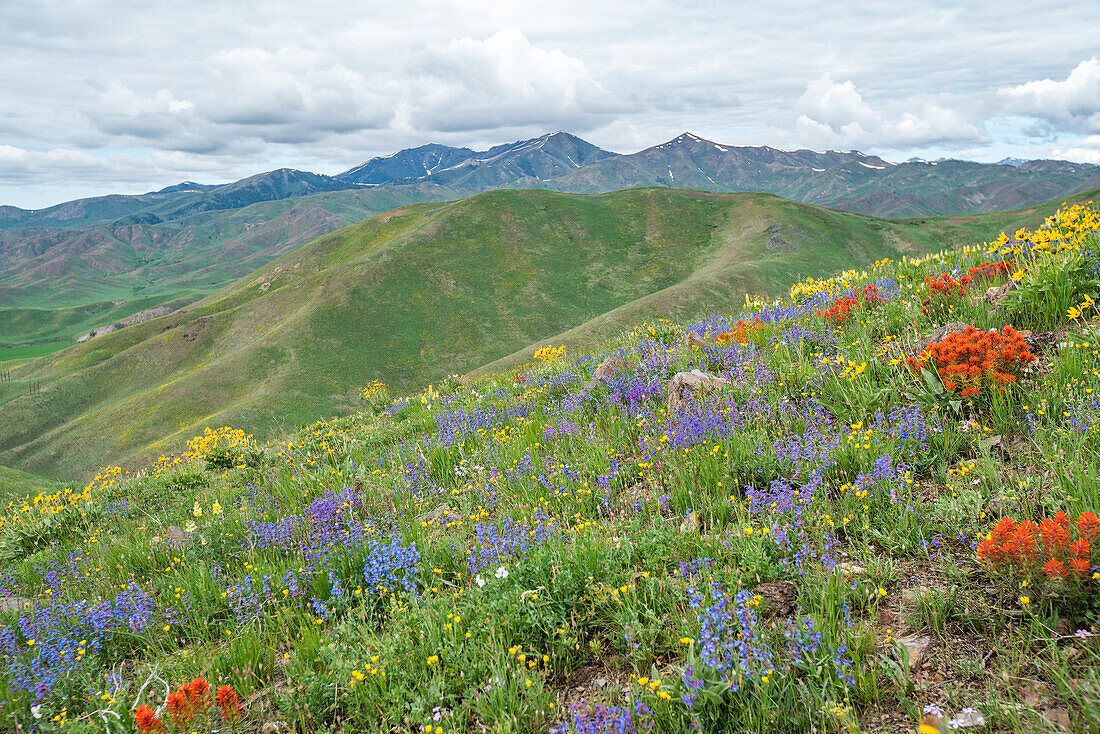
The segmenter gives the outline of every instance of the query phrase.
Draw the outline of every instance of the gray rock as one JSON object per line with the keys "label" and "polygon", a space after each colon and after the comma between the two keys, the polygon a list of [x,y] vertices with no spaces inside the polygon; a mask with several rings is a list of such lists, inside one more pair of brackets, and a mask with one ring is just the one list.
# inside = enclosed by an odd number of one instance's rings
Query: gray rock
{"label": "gray rock", "polygon": [[952,333],[963,333],[971,326],[967,324],[959,322],[950,322],[940,327],[923,341],[922,346],[922,351],[926,350],[932,343],[940,342],[948,335]]}
{"label": "gray rock", "polygon": [[428,512],[418,517],[418,521],[431,523],[434,522],[440,522],[450,513],[452,508],[449,503],[445,502]]}
{"label": "gray rock", "polygon": [[1002,286],[989,288],[982,297],[982,301],[996,308],[1001,307],[1008,299],[1008,294],[1018,289],[1017,282],[1010,279]]}
{"label": "gray rock", "polygon": [[170,548],[177,549],[183,549],[189,544],[190,540],[187,534],[180,527],[172,525],[168,527],[166,535],[167,543]]}
{"label": "gray rock", "polygon": [[670,414],[679,409],[687,400],[689,395],[698,395],[708,393],[730,384],[730,380],[697,370],[687,372],[676,373],[671,380],[668,387],[667,408]]}
{"label": "gray rock", "polygon": [[20,611],[30,604],[31,600],[26,598],[13,596],[7,597],[0,597],[0,612]]}
{"label": "gray rock", "polygon": [[633,365],[625,360],[617,357],[608,357],[596,368],[590,381],[585,385],[584,390],[592,390],[596,385],[605,380],[611,375],[633,370]]}
{"label": "gray rock", "polygon": [[916,670],[922,663],[931,645],[931,638],[926,636],[914,636],[897,637],[897,643],[902,646],[908,651],[909,665],[911,670]]}

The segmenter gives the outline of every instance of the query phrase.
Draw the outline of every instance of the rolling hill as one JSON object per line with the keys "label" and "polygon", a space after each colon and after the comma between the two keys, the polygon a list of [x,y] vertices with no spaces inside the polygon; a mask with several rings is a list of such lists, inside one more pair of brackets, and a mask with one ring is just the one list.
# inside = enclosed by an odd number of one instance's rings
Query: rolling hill
{"label": "rolling hill", "polygon": [[[764,194],[722,194],[652,187],[586,197],[542,191],[493,191],[452,203],[405,206],[321,237],[174,314],[141,323],[14,368],[14,383],[0,383],[0,462],[54,478],[84,475],[102,462],[135,462],[175,449],[205,426],[233,424],[261,436],[358,407],[357,388],[376,378],[403,392],[504,358],[523,359],[523,350],[554,338],[578,347],[654,313],[674,319],[734,307],[746,293],[776,293],[792,280],[996,235],[1000,230],[1040,221],[1049,208],[946,219],[890,221],[814,207]],[[40,393],[26,394],[29,380],[40,384]]]}
{"label": "rolling hill", "polygon": [[[111,325],[103,311],[124,317],[154,305],[214,291],[312,239],[385,210],[413,203],[453,200],[482,191],[509,188],[595,193],[645,186],[681,187],[712,191],[760,191],[818,205],[883,217],[929,216],[1004,210],[1066,197],[1100,183],[1100,167],[1056,161],[1011,161],[1002,166],[956,161],[894,163],[855,151],[791,151],[762,146],[726,146],[688,133],[629,156],[605,151],[569,133],[560,132],[480,151],[430,144],[375,158],[334,177],[283,168],[219,186],[185,182],[143,195],[94,197],[34,211],[0,206],[0,360],[47,353],[72,343],[72,335]],[[71,313],[50,311],[79,307],[78,327]],[[61,321],[74,328],[54,332],[50,326]]]}

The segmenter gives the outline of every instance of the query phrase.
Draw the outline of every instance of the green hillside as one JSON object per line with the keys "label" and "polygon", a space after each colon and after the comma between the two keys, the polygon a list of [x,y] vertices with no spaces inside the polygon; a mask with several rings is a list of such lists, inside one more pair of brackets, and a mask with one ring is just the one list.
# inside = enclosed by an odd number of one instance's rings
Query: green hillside
{"label": "green hillside", "polygon": [[5,466],[0,466],[0,507],[5,507],[9,501],[17,498],[32,497],[41,492],[54,490],[57,486],[55,482]]}
{"label": "green hillside", "polygon": [[396,186],[383,189],[336,191],[256,203],[241,208],[193,212],[172,221],[98,224],[78,229],[50,228],[0,231],[0,307],[68,307],[103,301],[128,301],[158,295],[165,297],[187,291],[211,292],[323,234],[412,201],[421,202],[458,198],[452,192],[439,186]]}
{"label": "green hillside", "polygon": [[569,344],[587,344],[648,312],[675,319],[735,306],[746,293],[780,293],[792,279],[866,265],[874,261],[984,238],[1039,218],[1043,211],[894,222],[817,208],[761,194],[716,194],[670,189],[638,189],[593,197],[537,191],[497,191],[449,204],[423,204],[389,212],[318,239],[207,298],[166,317],[130,327],[14,369],[14,383],[0,383],[0,405],[8,419],[0,427],[0,462],[52,476],[83,476],[105,461],[132,463],[175,448],[205,426],[242,425],[260,436],[360,406],[356,388],[376,378],[399,390],[416,389],[452,373],[464,373],[564,333]]}
{"label": "green hillside", "polygon": [[[658,310],[587,350],[549,348],[517,370],[446,379],[418,393],[379,395],[344,417],[315,421],[262,443],[246,434],[255,417],[196,435],[187,452],[139,469],[107,466],[82,486],[0,510],[0,731],[75,734],[273,732],[472,734],[899,734],[1100,732],[1100,487],[1095,479],[1100,453],[1100,210],[1066,206],[1045,229],[916,258],[879,260],[865,270],[782,284],[788,296],[676,324]],[[360,342],[409,336],[464,360],[484,343],[443,308],[462,306],[473,320],[493,303],[509,313],[479,326],[504,345],[518,332],[634,295],[628,275],[653,288],[731,265],[735,253],[756,259],[758,271],[874,256],[886,239],[906,248],[958,232],[942,221],[902,230],[760,196],[717,198],[690,192],[644,190],[593,198],[506,193],[374,219],[313,243],[276,278],[245,283],[145,333],[46,359],[56,370],[141,359],[164,371],[164,393],[133,385],[139,400],[186,410],[198,391],[167,395],[220,362],[216,354],[192,356],[192,371],[173,373],[167,360],[178,331],[222,349],[260,343],[250,375],[275,410],[294,385],[329,380],[344,351],[366,361]],[[750,232],[777,219],[808,236],[778,263]],[[972,295],[1010,283],[1016,294],[994,308]],[[120,414],[97,419],[102,430],[131,424]],[[948,333],[941,316],[970,325]],[[281,369],[297,358],[298,384]]]}

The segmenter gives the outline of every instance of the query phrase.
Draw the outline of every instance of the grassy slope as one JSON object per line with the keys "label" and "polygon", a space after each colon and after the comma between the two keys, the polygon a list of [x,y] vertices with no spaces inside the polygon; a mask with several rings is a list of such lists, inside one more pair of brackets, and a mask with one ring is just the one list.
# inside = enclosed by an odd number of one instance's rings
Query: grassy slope
{"label": "grassy slope", "polygon": [[[724,320],[622,333],[585,353],[571,351],[518,373],[445,381],[438,389],[304,428],[278,442],[135,473],[102,474],[78,500],[44,504],[0,526],[0,703],[0,729],[69,717],[64,731],[89,734],[109,715],[127,732],[139,703],[160,707],[165,691],[203,675],[213,691],[229,683],[243,704],[243,722],[223,728],[214,714],[172,731],[256,731],[272,720],[302,732],[652,732],[1097,732],[1100,723],[1100,550],[1086,542],[1067,549],[1085,568],[1043,564],[1050,553],[1065,557],[1070,536],[1095,537],[1100,488],[1093,478],[1100,449],[1100,357],[1094,309],[1070,326],[1062,304],[1045,299],[1015,315],[963,299],[952,315],[985,331],[1010,319],[1020,329],[1071,328],[1067,338],[1045,350],[1042,367],[1022,371],[1001,393],[987,376],[974,398],[951,409],[932,373],[920,378],[888,360],[891,349],[913,355],[936,324],[920,313],[927,277],[979,265],[987,253],[973,249],[882,266],[826,284],[820,300],[779,304],[739,342],[697,344],[685,332],[722,332]],[[373,223],[381,246],[365,256],[339,235],[317,244],[318,277],[334,283],[337,264],[398,255],[443,213],[420,210],[424,223],[402,234],[399,218]],[[672,375],[695,367],[730,379],[668,411],[665,396]],[[979,543],[1009,519],[1043,521],[1041,532],[1016,533],[1005,562],[985,563]],[[883,302],[863,302],[839,322],[816,314],[839,294],[876,282]],[[598,363],[615,353],[629,368],[589,391],[585,386]],[[541,200],[521,196],[518,205],[496,197],[483,218],[522,211]],[[726,220],[706,256],[715,261],[736,227]],[[1027,271],[1053,273],[1061,256],[1037,254]],[[186,527],[185,541],[165,543],[166,527]],[[1020,286],[1047,292],[1053,279]],[[1059,510],[1080,522],[1061,526]]]}
{"label": "grassy slope", "polygon": [[161,224],[99,225],[79,230],[41,230],[0,233],[0,306],[64,308],[102,301],[125,301],[157,295],[165,297],[184,291],[211,292],[319,236],[412,200],[421,202],[455,198],[453,193],[441,187],[409,187],[328,192],[299,198],[262,202],[238,209],[201,212]]}
{"label": "grassy slope", "polygon": [[[122,302],[105,301],[77,306],[50,309],[42,308],[0,308],[0,349],[15,347],[52,345],[56,349],[73,343],[81,336],[94,328],[114,324],[131,315],[161,304],[179,308],[197,297],[181,294],[180,298],[165,300],[165,296],[154,296]],[[0,362],[5,358],[0,351]]]}
{"label": "grassy slope", "polygon": [[54,482],[34,475],[4,466],[0,466],[0,507],[6,506],[9,501],[18,497],[32,497],[40,492],[53,490],[56,486]]}
{"label": "grassy slope", "polygon": [[[355,388],[377,378],[400,390],[414,389],[452,372],[464,373],[570,330],[570,344],[587,344],[642,313],[658,311],[671,319],[734,306],[748,292],[778,293],[794,278],[864,265],[878,258],[921,252],[976,236],[987,237],[1037,214],[894,222],[816,208],[760,194],[715,194],[665,189],[642,189],[595,196],[509,191],[490,192],[450,205],[421,204],[369,220],[325,237],[270,264],[257,278],[251,276],[176,314],[123,330],[15,369],[16,382],[0,386],[0,404],[12,419],[0,427],[0,461],[54,476],[81,475],[108,461],[135,462],[175,448],[204,426],[234,424],[264,436],[325,414],[341,414],[359,406]],[[44,393],[27,397],[18,380],[40,381]]]}

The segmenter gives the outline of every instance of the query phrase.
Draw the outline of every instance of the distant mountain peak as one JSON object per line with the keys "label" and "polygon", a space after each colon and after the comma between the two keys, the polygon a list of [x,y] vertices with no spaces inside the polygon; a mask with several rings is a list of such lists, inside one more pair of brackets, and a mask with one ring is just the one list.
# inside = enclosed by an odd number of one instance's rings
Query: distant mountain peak
{"label": "distant mountain peak", "polygon": [[431,182],[464,190],[481,190],[514,184],[525,181],[542,181],[580,168],[588,164],[614,155],[570,133],[560,130],[534,138],[498,145],[482,151],[431,144],[403,150],[384,157],[377,157],[337,175],[339,179],[361,185],[378,185]]}

